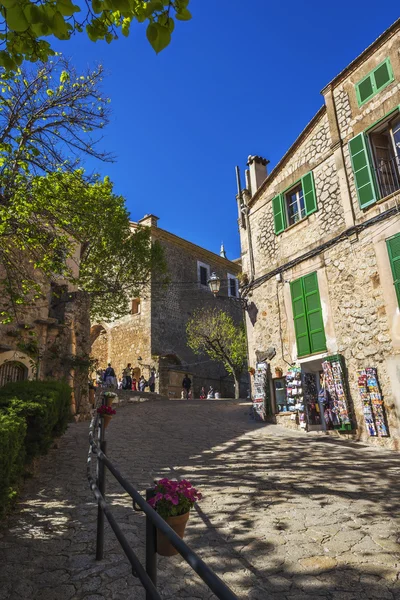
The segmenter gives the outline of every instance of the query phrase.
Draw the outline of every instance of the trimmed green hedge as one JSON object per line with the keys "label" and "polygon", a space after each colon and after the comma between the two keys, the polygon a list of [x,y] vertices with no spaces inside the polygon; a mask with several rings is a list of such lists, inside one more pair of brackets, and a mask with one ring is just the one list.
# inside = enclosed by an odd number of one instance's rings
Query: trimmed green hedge
{"label": "trimmed green hedge", "polygon": [[51,445],[53,438],[59,436],[66,430],[70,416],[71,389],[65,382],[47,381],[25,381],[8,384],[0,389],[0,516],[6,509],[10,498],[15,491],[13,487],[24,472],[24,463],[29,461],[36,456],[47,452]]}
{"label": "trimmed green hedge", "polygon": [[6,414],[0,414],[0,517],[2,517],[16,492],[15,487],[23,471],[25,459],[25,446],[24,441],[27,427],[24,419],[12,413]]}

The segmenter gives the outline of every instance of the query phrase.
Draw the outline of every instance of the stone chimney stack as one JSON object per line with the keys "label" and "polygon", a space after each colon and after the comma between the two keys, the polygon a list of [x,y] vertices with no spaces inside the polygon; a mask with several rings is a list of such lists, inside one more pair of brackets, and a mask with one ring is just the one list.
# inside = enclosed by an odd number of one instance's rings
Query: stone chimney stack
{"label": "stone chimney stack", "polygon": [[267,166],[270,162],[268,160],[259,156],[249,156],[248,159],[247,165],[249,169],[250,191],[252,197],[259,188],[267,176]]}
{"label": "stone chimney stack", "polygon": [[143,218],[138,221],[139,224],[143,226],[152,226],[157,227],[159,218],[156,216],[152,214],[146,214]]}

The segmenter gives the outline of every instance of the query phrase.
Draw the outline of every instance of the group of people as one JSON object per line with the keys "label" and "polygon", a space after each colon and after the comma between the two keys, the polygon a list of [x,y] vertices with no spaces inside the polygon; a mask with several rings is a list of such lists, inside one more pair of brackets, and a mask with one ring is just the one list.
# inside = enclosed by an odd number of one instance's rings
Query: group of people
{"label": "group of people", "polygon": [[[186,373],[182,383],[182,399],[191,399],[192,395],[191,388],[192,384],[191,380]],[[201,389],[199,398],[202,400],[205,399],[210,399],[219,398],[220,396],[219,392],[214,392],[213,386],[210,386],[208,392],[206,393],[204,385]]]}
{"label": "group of people", "polygon": [[155,392],[156,375],[154,370],[152,370],[149,378],[147,381],[142,374],[138,380],[133,375],[133,370],[131,364],[129,362],[124,370],[123,368],[122,378],[117,379],[114,368],[112,366],[110,362],[104,372],[99,372],[99,379],[98,383],[102,383],[106,386],[120,389],[144,392],[148,387],[150,392]]}

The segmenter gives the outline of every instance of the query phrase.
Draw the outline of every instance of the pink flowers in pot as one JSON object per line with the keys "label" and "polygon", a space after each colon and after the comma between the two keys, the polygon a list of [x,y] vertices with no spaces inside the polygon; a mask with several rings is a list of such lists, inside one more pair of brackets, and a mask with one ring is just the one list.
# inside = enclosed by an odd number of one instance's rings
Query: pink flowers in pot
{"label": "pink flowers in pot", "polygon": [[189,481],[183,479],[180,481],[163,478],[158,481],[154,487],[155,496],[147,502],[164,518],[181,515],[187,513],[193,506],[196,501],[201,500],[202,496],[192,485]]}
{"label": "pink flowers in pot", "polygon": [[97,413],[99,413],[101,415],[107,415],[111,416],[116,414],[116,410],[115,410],[110,406],[101,405],[98,409],[97,407]]}

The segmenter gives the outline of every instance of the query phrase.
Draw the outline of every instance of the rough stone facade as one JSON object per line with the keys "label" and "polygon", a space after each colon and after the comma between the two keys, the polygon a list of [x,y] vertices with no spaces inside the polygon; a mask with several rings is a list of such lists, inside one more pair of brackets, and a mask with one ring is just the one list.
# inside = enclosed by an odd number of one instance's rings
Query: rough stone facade
{"label": "rough stone facade", "polygon": [[[207,389],[211,385],[225,397],[234,396],[233,380],[221,365],[212,361],[206,356],[195,355],[186,344],[186,325],[195,310],[206,306],[220,308],[230,313],[240,323],[243,317],[239,303],[228,299],[228,275],[237,276],[241,270],[239,264],[197,246],[158,227],[156,218],[151,215],[140,221],[141,225],[150,226],[153,241],[157,240],[163,246],[170,284],[164,285],[154,277],[140,300],[140,313],[128,315],[111,323],[101,323],[102,332],[99,336],[99,324],[92,327],[93,338],[92,355],[99,359],[101,368],[111,361],[118,377],[122,377],[122,372],[127,363],[131,363],[136,377],[143,375],[147,380],[153,368],[156,373],[156,391],[173,398],[180,397],[182,376],[187,372],[193,380],[194,395],[198,397],[202,386]],[[199,265],[207,265],[209,275],[214,271],[221,279],[221,287],[218,297],[214,298],[208,287],[199,282]],[[248,380],[247,373],[243,378],[242,394],[247,394]]]}
{"label": "rough stone facade", "polygon": [[[297,361],[305,373],[309,368],[317,373],[325,356],[342,354],[346,365],[351,407],[356,425],[355,436],[373,443],[400,449],[400,314],[386,241],[400,232],[400,218],[395,209],[400,201],[400,185],[389,194],[380,193],[376,202],[365,208],[360,208],[348,146],[348,142],[361,132],[373,132],[377,122],[384,123],[400,117],[400,22],[397,22],[323,90],[325,104],[275,168],[255,189],[245,189],[241,201],[248,213],[247,221],[239,217],[243,272],[249,276],[252,307],[247,320],[250,367],[256,364],[256,352],[272,346],[276,349],[276,356],[271,362],[271,373],[277,366],[285,370]],[[315,271],[317,276],[326,341],[326,352],[298,358],[290,286],[291,282]],[[298,182],[309,171],[313,172],[317,204],[317,211],[275,235],[272,199]],[[357,370],[376,366],[385,407],[390,436],[386,438],[370,437],[366,430],[362,406],[359,396]],[[386,59],[390,58],[394,80],[359,107],[354,86]],[[293,427],[295,421],[282,412],[276,419]],[[247,182],[254,181],[249,173]]]}

